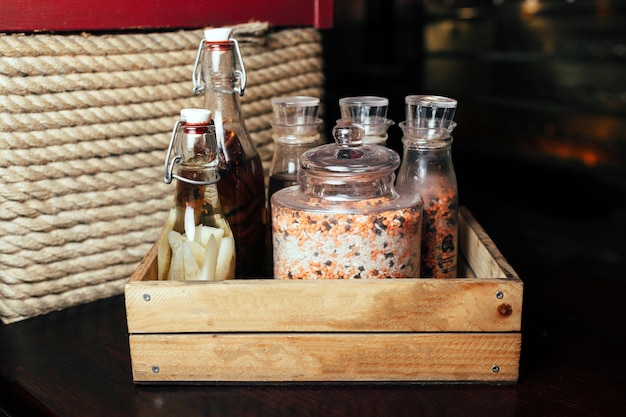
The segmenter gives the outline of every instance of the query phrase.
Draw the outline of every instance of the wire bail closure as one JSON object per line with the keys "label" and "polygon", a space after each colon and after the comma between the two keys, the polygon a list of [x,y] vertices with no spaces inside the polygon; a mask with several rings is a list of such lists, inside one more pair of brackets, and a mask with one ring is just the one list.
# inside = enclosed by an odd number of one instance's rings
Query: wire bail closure
{"label": "wire bail closure", "polygon": [[[238,41],[234,38],[229,38],[229,42],[233,43],[234,47],[236,62],[236,67],[234,71],[235,84],[240,83],[234,86],[234,90],[239,96],[243,96],[247,82],[247,76],[241,52]],[[202,84],[202,72],[201,63],[204,51],[204,46],[209,42],[205,39],[202,39],[199,45],[196,56],[192,73],[193,91],[195,97],[205,90],[206,86]],[[240,67],[237,69],[237,65]]]}

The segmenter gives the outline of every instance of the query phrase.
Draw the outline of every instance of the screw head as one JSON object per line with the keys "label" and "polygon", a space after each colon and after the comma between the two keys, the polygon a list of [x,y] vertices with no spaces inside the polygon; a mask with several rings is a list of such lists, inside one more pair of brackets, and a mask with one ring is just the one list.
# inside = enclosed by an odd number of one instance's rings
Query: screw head
{"label": "screw head", "polygon": [[148,294],[143,294],[143,300],[147,302],[151,300],[151,296]]}
{"label": "screw head", "polygon": [[160,370],[159,366],[154,365],[153,367],[152,365],[152,372],[155,373],[159,373],[160,371]]}
{"label": "screw head", "polygon": [[497,365],[493,365],[491,369],[493,373],[498,373],[500,371],[500,367]]}
{"label": "screw head", "polygon": [[504,293],[501,291],[497,291],[496,293],[496,297],[499,299],[503,299],[504,297]]}

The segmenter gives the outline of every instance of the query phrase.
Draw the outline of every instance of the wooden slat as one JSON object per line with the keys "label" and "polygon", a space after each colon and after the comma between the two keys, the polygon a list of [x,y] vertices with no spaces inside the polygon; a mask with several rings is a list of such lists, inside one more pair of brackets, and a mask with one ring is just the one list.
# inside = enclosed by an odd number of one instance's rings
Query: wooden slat
{"label": "wooden slat", "polygon": [[133,377],[136,382],[254,381],[258,382],[295,381],[456,381],[513,382],[517,381],[521,338],[520,333],[506,334],[444,334],[367,334],[223,334],[173,335],[130,335],[130,346],[133,353]]}
{"label": "wooden slat", "polygon": [[[234,331],[493,331],[518,331],[521,325],[522,289],[519,282],[499,279],[469,280],[459,279],[437,280],[406,279],[402,280],[325,280],[311,281],[239,280],[219,282],[144,282],[137,285],[129,283],[126,288],[126,303],[129,332],[134,333],[164,333]],[[505,296],[501,300],[496,295],[499,291]]]}
{"label": "wooden slat", "polygon": [[255,21],[267,22],[274,26],[313,26],[320,29],[333,27],[333,0],[300,0],[296,2],[289,0],[256,1],[246,0],[186,0],[157,2],[149,0],[51,0],[47,1],[35,0],[0,0],[0,32],[84,31],[139,29],[193,28],[232,25]]}
{"label": "wooden slat", "polygon": [[460,221],[459,228],[460,232],[459,245],[459,250],[467,261],[476,277],[483,278],[508,278],[519,280],[518,276],[502,255],[495,244],[466,207],[460,207]]}

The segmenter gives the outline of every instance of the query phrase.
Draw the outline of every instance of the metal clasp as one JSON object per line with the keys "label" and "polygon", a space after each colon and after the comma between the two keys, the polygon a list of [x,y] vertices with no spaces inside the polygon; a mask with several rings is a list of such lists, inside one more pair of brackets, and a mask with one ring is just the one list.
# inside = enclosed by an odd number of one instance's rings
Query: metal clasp
{"label": "metal clasp", "polygon": [[240,85],[235,87],[235,91],[241,96],[243,96],[247,82],[247,75],[245,69],[243,60],[238,41],[233,38],[229,39],[234,43],[236,56],[236,59],[239,64],[240,69],[235,69],[234,74],[236,79]]}
{"label": "metal clasp", "polygon": [[168,147],[164,164],[164,182],[170,185],[174,176],[173,171],[174,164],[181,162],[182,157],[178,155],[176,156],[170,161],[170,157],[173,149],[175,137],[179,127],[183,122],[183,120],[177,120],[173,128],[170,140]]}
{"label": "metal clasp", "polygon": [[199,45],[196,56],[195,60],[192,74],[193,90],[193,94],[196,96],[200,94],[205,88],[202,84],[202,77],[201,64],[200,66],[201,60],[202,52],[204,48],[204,44],[206,43],[206,39],[202,39]]}
{"label": "metal clasp", "polygon": [[[247,81],[247,76],[241,52],[238,41],[234,38],[229,38],[229,41],[233,43],[235,52],[236,66],[234,73],[235,83],[240,83],[234,87],[234,91],[243,97]],[[207,42],[205,39],[202,39],[199,45],[196,56],[192,73],[193,93],[196,96],[200,94],[207,86],[202,85],[202,70],[201,63],[204,47]],[[236,68],[238,64],[239,69]]]}

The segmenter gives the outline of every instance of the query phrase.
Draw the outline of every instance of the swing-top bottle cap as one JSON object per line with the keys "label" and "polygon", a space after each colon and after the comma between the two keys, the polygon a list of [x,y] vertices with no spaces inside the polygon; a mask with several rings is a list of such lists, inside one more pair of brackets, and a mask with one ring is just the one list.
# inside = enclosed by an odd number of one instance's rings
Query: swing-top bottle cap
{"label": "swing-top bottle cap", "polygon": [[204,30],[204,37],[205,41],[210,42],[221,42],[228,41],[232,35],[233,29],[231,28],[211,28]]}
{"label": "swing-top bottle cap", "polygon": [[194,108],[186,108],[181,110],[180,115],[181,120],[186,123],[191,124],[209,124],[211,117],[211,111],[206,109]]}

